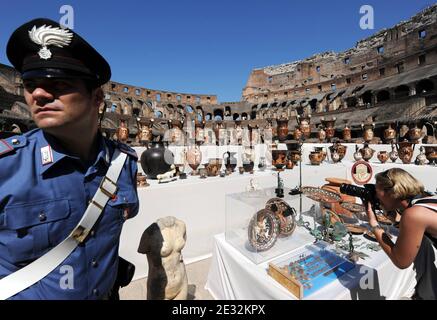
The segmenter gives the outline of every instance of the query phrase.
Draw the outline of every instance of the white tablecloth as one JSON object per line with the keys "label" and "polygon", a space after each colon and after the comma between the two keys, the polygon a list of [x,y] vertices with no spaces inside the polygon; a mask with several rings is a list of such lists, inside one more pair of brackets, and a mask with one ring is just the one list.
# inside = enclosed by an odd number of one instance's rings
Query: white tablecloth
{"label": "white tablecloth", "polygon": [[[290,292],[267,274],[268,262],[276,258],[257,265],[248,259],[226,241],[224,233],[214,236],[214,249],[212,261],[208,276],[206,287],[213,297],[220,300],[292,300],[296,299]],[[364,260],[360,259],[355,268],[336,280],[304,299],[311,300],[326,300],[341,299],[345,300],[368,299],[399,299],[403,297],[409,297],[414,293],[415,279],[415,273],[412,266],[407,269],[401,270],[394,266],[383,251],[375,252],[366,249],[362,251],[370,256]],[[360,280],[364,275],[368,276],[361,281],[364,285],[360,287]]]}

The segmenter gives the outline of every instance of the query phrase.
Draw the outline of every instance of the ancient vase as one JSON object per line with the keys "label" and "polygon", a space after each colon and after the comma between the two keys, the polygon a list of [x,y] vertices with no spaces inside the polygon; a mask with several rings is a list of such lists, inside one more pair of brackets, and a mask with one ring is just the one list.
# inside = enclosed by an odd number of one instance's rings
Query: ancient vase
{"label": "ancient vase", "polygon": [[296,127],[294,131],[293,132],[293,137],[295,140],[299,140],[301,139],[303,135],[302,132],[299,127]]}
{"label": "ancient vase", "polygon": [[287,140],[288,134],[288,126],[289,120],[287,119],[278,119],[277,122],[277,132],[279,141],[283,142],[283,141]]}
{"label": "ancient vase", "polygon": [[395,145],[393,142],[391,145],[392,150],[389,154],[390,161],[391,160],[394,164],[398,158],[398,153],[395,149]]}
{"label": "ancient vase", "polygon": [[174,162],[174,156],[172,152],[164,146],[163,142],[153,142],[151,147],[144,151],[141,155],[140,160],[141,166],[145,174],[151,179],[157,179],[157,175],[165,173],[170,171],[170,167]]}
{"label": "ancient vase", "polygon": [[317,132],[318,138],[321,143],[324,142],[327,136],[326,131],[321,127],[320,126],[318,133]]}
{"label": "ancient vase", "polygon": [[267,166],[266,162],[266,158],[264,157],[260,157],[258,167],[259,171],[263,171],[265,170]]}
{"label": "ancient vase", "polygon": [[346,127],[343,130],[343,140],[347,142],[351,140],[352,139],[351,134],[351,130],[348,126],[344,126]]}
{"label": "ancient vase", "polygon": [[277,169],[282,169],[286,166],[287,156],[287,150],[272,150],[272,165]]}
{"label": "ancient vase", "polygon": [[209,159],[209,161],[207,165],[206,164],[207,175],[210,176],[217,176],[219,173],[220,169],[222,165],[222,159],[218,158],[214,158],[216,159]]}
{"label": "ancient vase", "polygon": [[363,157],[360,151],[359,152],[359,148],[357,144],[355,147],[356,150],[354,154],[353,155],[355,161],[359,161],[363,159]]}
{"label": "ancient vase", "polygon": [[116,132],[117,140],[123,143],[125,143],[128,141],[129,135],[129,130],[126,124],[126,122],[125,120],[121,120],[119,127],[118,127]]}
{"label": "ancient vase", "polygon": [[311,120],[310,116],[302,116],[298,118],[300,130],[305,138],[306,139],[310,138],[311,133],[310,118]]}
{"label": "ancient vase", "polygon": [[374,130],[374,125],[373,123],[371,124],[362,124],[363,132],[363,137],[365,141],[365,142],[370,143],[374,137],[374,133],[373,128]]}
{"label": "ancient vase", "polygon": [[201,163],[202,163],[202,154],[200,149],[198,146],[194,146],[187,151],[187,162],[190,167],[193,171],[194,174],[196,174],[196,171]]}
{"label": "ancient vase", "polygon": [[331,119],[333,120],[321,120],[321,121],[325,128],[326,133],[326,137],[329,141],[330,140],[334,137],[335,133],[335,129],[334,127],[336,120],[336,118]]}
{"label": "ancient vase", "polygon": [[247,172],[253,172],[254,166],[255,157],[255,153],[253,149],[249,147],[245,147],[243,151],[242,158],[243,167],[246,173]]}
{"label": "ancient vase", "polygon": [[417,123],[416,123],[409,125],[408,137],[409,141],[413,143],[418,143],[422,136],[422,130],[418,127]]}
{"label": "ancient vase", "polygon": [[197,144],[203,144],[205,141],[205,135],[204,124],[203,122],[199,122],[195,124],[195,139]]}
{"label": "ancient vase", "polygon": [[319,152],[316,151],[312,151],[309,156],[310,161],[311,165],[320,165],[322,161],[323,157],[323,155]]}
{"label": "ancient vase", "polygon": [[339,143],[340,142],[334,142],[333,145],[329,147],[329,149],[331,153],[331,159],[333,154],[335,150],[336,151],[340,157],[340,160],[338,161],[342,161],[345,156],[347,150],[347,146],[345,146]]}
{"label": "ancient vase", "polygon": [[153,138],[152,133],[152,126],[150,125],[145,124],[141,124],[139,125],[138,138],[139,142],[143,145],[147,145],[152,139]]}
{"label": "ancient vase", "polygon": [[424,149],[425,149],[425,153],[426,157],[430,164],[435,165],[437,164],[437,147],[433,146],[425,146]]}
{"label": "ancient vase", "polygon": [[385,143],[389,144],[395,141],[396,135],[396,131],[392,126],[394,125],[390,124],[389,123],[388,129],[387,127],[384,131],[384,139]]}
{"label": "ancient vase", "polygon": [[227,152],[223,154],[224,163],[225,163],[226,170],[230,173],[234,172],[237,165],[237,158],[235,157],[236,153],[237,152]]}
{"label": "ancient vase", "polygon": [[327,156],[327,152],[324,147],[314,147],[314,151],[318,152],[322,154],[322,162],[326,160]]}
{"label": "ancient vase", "polygon": [[379,161],[383,164],[389,159],[389,155],[387,151],[380,151],[377,153],[377,157]]}
{"label": "ancient vase", "polygon": [[359,150],[363,157],[363,160],[367,161],[367,162],[373,157],[375,150],[369,147],[370,146],[366,143],[365,143],[363,148]]}
{"label": "ancient vase", "polygon": [[418,165],[424,165],[428,163],[428,161],[426,155],[424,151],[424,149],[421,145],[420,150],[420,152],[416,158],[415,160],[415,164]]}
{"label": "ancient vase", "polygon": [[405,142],[400,142],[396,145],[399,156],[399,157],[404,164],[410,164],[413,156],[415,144],[410,142],[404,141]]}

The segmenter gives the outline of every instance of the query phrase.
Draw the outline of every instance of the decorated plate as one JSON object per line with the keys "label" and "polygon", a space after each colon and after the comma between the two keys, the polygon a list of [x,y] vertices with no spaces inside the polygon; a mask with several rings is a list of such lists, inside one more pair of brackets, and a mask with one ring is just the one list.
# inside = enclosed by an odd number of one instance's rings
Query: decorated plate
{"label": "decorated plate", "polygon": [[365,207],[363,205],[355,203],[347,202],[341,202],[341,207],[354,213],[359,213],[364,212],[365,214],[366,210]]}
{"label": "decorated plate", "polygon": [[290,207],[285,201],[279,198],[271,198],[266,204],[265,208],[273,212],[278,220],[280,233],[280,236],[290,236],[294,231],[296,226],[295,217],[296,212],[294,208]]}
{"label": "decorated plate", "polygon": [[392,225],[393,223],[389,218],[384,215],[380,214],[376,215],[376,217],[379,223],[388,225]]}
{"label": "decorated plate", "polygon": [[339,202],[341,201],[341,197],[338,193],[323,189],[315,187],[303,187],[302,189],[302,193],[309,198],[315,201],[319,202],[332,203]]}
{"label": "decorated plate", "polygon": [[250,246],[259,251],[265,251],[271,248],[275,243],[278,237],[279,231],[279,221],[273,212],[267,209],[262,209],[255,214],[250,221],[248,231],[248,238]]}
{"label": "decorated plate", "polygon": [[357,225],[349,224],[344,224],[348,231],[353,234],[356,235],[360,235],[365,233],[368,229],[365,227]]}

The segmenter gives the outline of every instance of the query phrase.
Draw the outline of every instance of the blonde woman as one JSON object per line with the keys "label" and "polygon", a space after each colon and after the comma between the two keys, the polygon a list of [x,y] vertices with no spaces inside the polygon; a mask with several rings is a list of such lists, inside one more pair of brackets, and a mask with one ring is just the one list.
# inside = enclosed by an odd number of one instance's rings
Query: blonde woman
{"label": "blonde woman", "polygon": [[436,262],[437,222],[437,197],[424,192],[424,185],[404,170],[397,168],[393,168],[376,175],[376,194],[383,208],[387,211],[397,210],[401,215],[399,227],[399,236],[394,244],[380,226],[369,203],[367,211],[371,228],[378,242],[394,264],[401,269],[407,268],[413,264],[417,274],[416,278],[417,282],[413,299],[437,299],[437,266]]}

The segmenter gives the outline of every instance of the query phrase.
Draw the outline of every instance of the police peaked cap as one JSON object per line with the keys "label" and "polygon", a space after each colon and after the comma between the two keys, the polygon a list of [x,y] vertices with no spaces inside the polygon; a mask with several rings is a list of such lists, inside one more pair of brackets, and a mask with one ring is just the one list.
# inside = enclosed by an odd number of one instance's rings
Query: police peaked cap
{"label": "police peaked cap", "polygon": [[21,73],[23,79],[40,78],[78,78],[92,81],[99,86],[108,82],[111,76],[111,70],[107,61],[87,42],[72,30],[60,26],[60,24],[49,19],[41,18],[27,22],[14,31],[9,40],[7,46],[7,56],[12,65]]}

